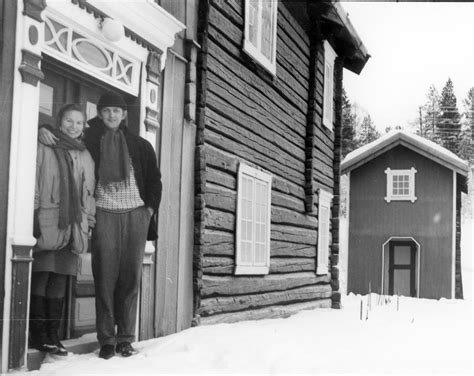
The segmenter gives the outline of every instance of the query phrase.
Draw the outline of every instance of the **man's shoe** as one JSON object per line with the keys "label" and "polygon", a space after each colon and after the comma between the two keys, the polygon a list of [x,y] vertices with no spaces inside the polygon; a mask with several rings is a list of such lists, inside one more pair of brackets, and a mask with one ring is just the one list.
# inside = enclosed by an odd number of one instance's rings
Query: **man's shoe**
{"label": "man's shoe", "polygon": [[137,352],[132,346],[130,342],[121,342],[116,345],[115,351],[124,357],[128,357],[136,354]]}
{"label": "man's shoe", "polygon": [[109,359],[115,355],[114,346],[110,344],[107,344],[102,346],[99,353],[99,357],[103,359]]}

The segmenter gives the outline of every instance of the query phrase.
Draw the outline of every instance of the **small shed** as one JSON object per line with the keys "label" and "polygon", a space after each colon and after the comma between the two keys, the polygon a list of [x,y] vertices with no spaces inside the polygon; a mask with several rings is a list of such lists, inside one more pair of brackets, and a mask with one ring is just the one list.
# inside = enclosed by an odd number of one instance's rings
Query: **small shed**
{"label": "small shed", "polygon": [[387,134],[375,141],[348,154],[341,164],[341,173],[349,176],[348,200],[349,216],[347,292],[366,294],[370,291],[388,295],[400,295],[424,298],[462,298],[462,286],[460,262],[460,224],[461,192],[467,192],[468,164],[446,149],[420,136],[402,131],[395,131]]}

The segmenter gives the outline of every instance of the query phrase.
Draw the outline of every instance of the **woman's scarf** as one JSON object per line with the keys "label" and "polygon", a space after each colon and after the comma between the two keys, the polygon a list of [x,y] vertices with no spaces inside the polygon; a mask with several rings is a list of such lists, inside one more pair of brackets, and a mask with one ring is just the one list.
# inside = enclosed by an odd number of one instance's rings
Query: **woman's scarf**
{"label": "woman's scarf", "polygon": [[60,193],[59,212],[59,229],[65,229],[71,224],[76,223],[80,224],[82,220],[81,208],[79,195],[74,181],[73,168],[73,162],[68,150],[85,150],[85,145],[81,142],[68,136],[57,129],[53,129],[48,127],[59,140],[52,147],[58,161],[60,178],[60,185],[59,189]]}
{"label": "woman's scarf", "polygon": [[125,181],[129,178],[130,168],[130,158],[125,136],[121,129],[113,130],[108,130],[107,128],[101,142],[101,149],[99,169],[98,170],[99,180],[104,186],[110,183],[115,183]]}

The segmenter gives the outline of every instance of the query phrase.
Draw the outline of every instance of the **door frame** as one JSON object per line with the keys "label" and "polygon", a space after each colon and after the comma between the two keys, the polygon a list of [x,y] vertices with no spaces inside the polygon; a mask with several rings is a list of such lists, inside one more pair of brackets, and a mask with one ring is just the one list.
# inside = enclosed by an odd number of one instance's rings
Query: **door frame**
{"label": "door frame", "polygon": [[[414,284],[415,294],[412,296],[419,298],[420,290],[420,270],[421,250],[421,246],[419,242],[413,237],[401,236],[393,236],[388,239],[382,244],[381,276],[381,288],[380,290],[382,294],[389,294],[390,282],[386,279],[387,269],[386,260],[390,261],[389,253],[391,248],[393,244],[401,243],[405,244],[410,243],[415,247],[415,266],[413,271],[415,275],[414,278]],[[387,276],[391,275],[389,271]]]}
{"label": "door frame", "polygon": [[[1,372],[26,366],[29,300],[29,292],[32,257],[31,252],[36,240],[32,235],[32,226],[36,160],[37,127],[32,126],[38,123],[38,113],[35,109],[39,108],[39,82],[42,78],[41,66],[42,54],[46,53],[45,32],[46,16],[53,14],[59,15],[61,25],[84,31],[79,35],[101,42],[94,45],[105,45],[106,52],[112,49],[121,51],[127,58],[131,53],[133,58],[140,61],[139,74],[132,77],[139,77],[139,93],[135,93],[140,99],[140,135],[148,139],[155,139],[158,127],[151,128],[146,125],[149,112],[159,113],[159,107],[156,94],[159,85],[148,77],[148,59],[151,54],[158,52],[164,57],[169,47],[173,46],[175,35],[186,27],[153,1],[141,0],[132,5],[125,2],[119,7],[109,2],[94,1],[94,7],[90,4],[93,0],[79,4],[75,2],[57,1],[49,3],[26,0],[18,2],[18,7],[12,10],[16,23],[14,40],[15,44],[13,67],[13,91],[11,113],[11,126],[10,155],[8,189],[7,230],[8,236],[5,248],[5,273],[2,339]],[[118,42],[112,43],[106,40],[100,30],[100,20],[106,17],[111,17],[123,22],[129,33]],[[71,60],[64,56],[67,50],[60,49],[64,54],[56,53],[58,60]],[[165,58],[162,58],[160,70],[164,69]],[[85,68],[83,64],[76,64],[78,68]]]}

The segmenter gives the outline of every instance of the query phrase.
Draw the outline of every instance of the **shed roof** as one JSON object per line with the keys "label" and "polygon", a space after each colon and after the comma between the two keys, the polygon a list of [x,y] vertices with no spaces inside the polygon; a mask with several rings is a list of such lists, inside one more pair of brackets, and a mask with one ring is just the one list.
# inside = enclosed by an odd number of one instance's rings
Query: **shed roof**
{"label": "shed roof", "polygon": [[447,149],[429,140],[415,134],[400,130],[390,132],[376,140],[355,150],[347,155],[341,163],[341,172],[344,174],[364,164],[398,145],[402,145],[466,177],[468,174],[469,166],[467,162],[463,160]]}

